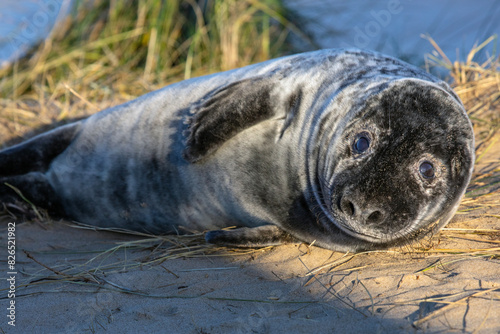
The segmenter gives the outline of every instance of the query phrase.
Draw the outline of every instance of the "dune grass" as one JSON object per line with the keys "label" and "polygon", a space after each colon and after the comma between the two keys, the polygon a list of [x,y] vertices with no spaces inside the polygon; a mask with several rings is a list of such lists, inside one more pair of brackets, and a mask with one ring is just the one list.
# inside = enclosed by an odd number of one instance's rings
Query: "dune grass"
{"label": "dune grass", "polygon": [[470,118],[474,124],[476,129],[480,129],[480,131],[476,131],[476,142],[478,150],[476,163],[484,153],[482,150],[487,148],[491,143],[500,128],[500,57],[497,55],[491,55],[484,63],[479,63],[475,61],[475,57],[488,43],[498,43],[498,36],[494,35],[489,38],[471,50],[465,62],[451,61],[432,38],[427,37],[429,41],[437,51],[439,56],[435,56],[431,54],[427,55],[426,60],[428,65],[444,67],[450,71],[450,75],[453,80],[452,85],[455,91],[464,104]]}
{"label": "dune grass", "polygon": [[30,55],[10,66],[0,70],[0,141],[4,142],[15,137],[22,137],[33,128],[87,115],[110,106],[118,104],[173,82],[201,75],[230,69],[269,59],[281,55],[287,51],[286,39],[291,30],[298,30],[286,19],[287,13],[279,0],[168,0],[130,0],[118,1],[104,0],[88,1],[82,0],[77,2],[72,15],[62,22],[50,39],[38,46]]}

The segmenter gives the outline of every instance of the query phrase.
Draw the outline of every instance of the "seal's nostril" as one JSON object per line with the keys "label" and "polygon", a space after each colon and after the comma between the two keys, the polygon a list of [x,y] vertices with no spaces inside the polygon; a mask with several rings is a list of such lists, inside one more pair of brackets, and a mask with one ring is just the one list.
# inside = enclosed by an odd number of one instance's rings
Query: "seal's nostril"
{"label": "seal's nostril", "polygon": [[340,201],[340,210],[344,213],[349,216],[354,216],[355,214],[355,205],[349,200],[345,198],[342,198]]}
{"label": "seal's nostril", "polygon": [[367,222],[373,224],[379,223],[382,221],[383,217],[382,213],[379,211],[373,211],[367,218]]}
{"label": "seal's nostril", "polygon": [[355,208],[352,202],[348,201],[347,205],[348,209],[348,214],[350,215],[354,215],[355,213]]}

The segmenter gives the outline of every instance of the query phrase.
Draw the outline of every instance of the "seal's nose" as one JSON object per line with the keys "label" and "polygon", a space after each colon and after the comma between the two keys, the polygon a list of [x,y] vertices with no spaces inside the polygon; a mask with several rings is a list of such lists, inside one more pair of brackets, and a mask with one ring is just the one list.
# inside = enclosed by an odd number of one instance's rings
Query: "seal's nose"
{"label": "seal's nose", "polygon": [[384,210],[377,208],[371,208],[368,206],[362,206],[353,196],[345,195],[340,198],[339,204],[339,209],[346,215],[350,218],[357,220],[361,223],[369,225],[379,225],[383,223],[386,215]]}

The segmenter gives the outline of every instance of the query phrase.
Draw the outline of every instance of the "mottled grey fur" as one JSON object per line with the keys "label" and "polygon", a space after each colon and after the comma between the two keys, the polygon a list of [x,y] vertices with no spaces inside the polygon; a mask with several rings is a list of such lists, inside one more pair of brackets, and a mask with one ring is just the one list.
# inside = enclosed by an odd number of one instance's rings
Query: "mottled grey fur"
{"label": "mottled grey fur", "polygon": [[[393,58],[372,52],[353,50],[324,50],[281,58],[235,70],[180,82],[143,96],[130,102],[98,113],[84,120],[62,127],[0,152],[0,173],[3,182],[11,183],[38,204],[78,221],[105,227],[118,227],[155,233],[177,233],[182,231],[215,230],[206,234],[208,242],[230,245],[251,246],[303,241],[334,250],[351,251],[389,247],[409,242],[443,226],[451,219],[470,179],[474,158],[474,139],[470,122],[460,101],[447,84],[419,69]],[[423,160],[434,165],[435,177],[427,180],[418,170]],[[369,138],[371,147],[365,152],[357,152],[353,144],[360,135]],[[228,225],[241,227],[233,230],[219,231]],[[6,187],[2,192],[5,198],[11,189]]]}

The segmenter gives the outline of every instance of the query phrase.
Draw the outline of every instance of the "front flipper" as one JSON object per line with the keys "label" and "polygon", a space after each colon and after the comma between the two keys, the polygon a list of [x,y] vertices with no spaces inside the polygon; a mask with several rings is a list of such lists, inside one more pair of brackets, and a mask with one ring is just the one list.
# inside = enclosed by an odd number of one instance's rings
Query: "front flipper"
{"label": "front flipper", "polygon": [[195,163],[214,152],[230,139],[239,133],[261,122],[271,119],[284,120],[280,130],[281,136],[291,123],[301,106],[303,94],[301,85],[294,86],[281,82],[282,77],[281,73],[270,76],[264,76],[246,79],[235,82],[209,93],[191,108],[192,117],[187,120],[188,126],[186,133],[187,139],[184,158],[191,163]]}
{"label": "front flipper", "polygon": [[205,234],[205,240],[210,243],[222,246],[243,247],[247,247],[251,248],[256,247],[261,247],[272,246],[289,243],[300,243],[300,241],[276,226],[270,225],[258,226],[260,227],[248,228],[244,227],[231,230],[222,230],[210,231]]}
{"label": "front flipper", "polygon": [[239,81],[212,92],[192,108],[193,115],[189,121],[187,144],[184,155],[188,161],[195,162],[215,151],[226,141],[245,129],[250,127],[275,115],[271,93],[273,81],[268,78],[253,78]]}

